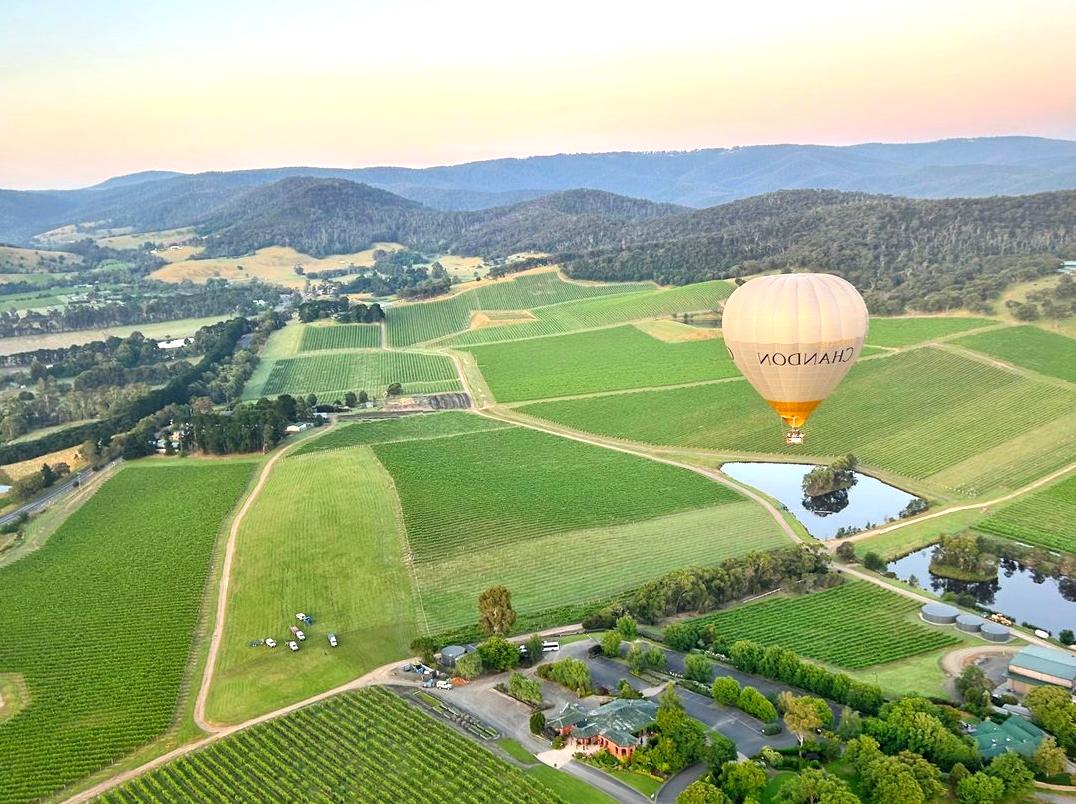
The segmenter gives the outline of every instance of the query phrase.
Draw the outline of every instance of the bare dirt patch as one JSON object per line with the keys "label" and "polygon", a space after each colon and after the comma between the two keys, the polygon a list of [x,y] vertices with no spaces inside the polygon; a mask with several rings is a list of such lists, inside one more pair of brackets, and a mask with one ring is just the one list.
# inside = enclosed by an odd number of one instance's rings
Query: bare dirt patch
{"label": "bare dirt patch", "polygon": [[526,323],[537,319],[530,311],[522,310],[511,310],[509,311],[478,311],[473,313],[469,325],[469,329],[475,330],[490,327],[512,324]]}
{"label": "bare dirt patch", "polygon": [[715,339],[721,337],[721,330],[714,328],[696,327],[669,319],[655,319],[635,323],[636,328],[656,339],[668,343],[676,343]]}
{"label": "bare dirt patch", "polygon": [[29,688],[21,674],[12,673],[0,674],[0,724],[12,718],[29,704],[30,696]]}
{"label": "bare dirt patch", "polygon": [[81,446],[61,450],[21,462],[6,465],[0,468],[11,480],[18,480],[41,470],[42,465],[46,463],[52,466],[58,463],[66,463],[72,471],[78,471],[84,464],[81,454]]}

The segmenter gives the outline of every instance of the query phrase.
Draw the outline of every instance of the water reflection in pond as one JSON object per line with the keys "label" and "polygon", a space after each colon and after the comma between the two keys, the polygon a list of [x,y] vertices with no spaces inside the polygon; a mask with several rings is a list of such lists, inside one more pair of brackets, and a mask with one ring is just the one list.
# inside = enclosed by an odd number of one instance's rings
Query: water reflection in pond
{"label": "water reflection in pond", "polygon": [[896,518],[915,496],[872,477],[856,472],[857,483],[845,492],[811,500],[805,505],[802,484],[804,475],[815,467],[811,464],[742,462],[724,464],[721,470],[731,477],[755,488],[780,501],[816,538],[831,539],[842,529],[862,529],[869,525],[878,525],[891,518]]}
{"label": "water reflection in pond", "polygon": [[1076,629],[1076,579],[1067,576],[1051,577],[1010,559],[1001,559],[997,579],[993,581],[977,582],[958,581],[930,574],[929,567],[935,547],[930,546],[891,562],[888,568],[904,581],[914,576],[920,588],[939,594],[950,592],[956,594],[965,593],[972,596],[980,606],[1002,613],[1019,623],[1027,622],[1056,634],[1063,629]]}

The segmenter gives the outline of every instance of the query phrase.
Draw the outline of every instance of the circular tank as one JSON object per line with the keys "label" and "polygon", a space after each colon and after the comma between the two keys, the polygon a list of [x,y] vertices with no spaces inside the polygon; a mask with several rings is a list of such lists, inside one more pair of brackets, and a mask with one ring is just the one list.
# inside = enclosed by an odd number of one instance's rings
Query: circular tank
{"label": "circular tank", "polygon": [[1006,642],[1010,637],[1010,629],[1003,625],[994,622],[986,621],[981,625],[981,635],[988,640],[998,642]]}
{"label": "circular tank", "polygon": [[957,618],[960,613],[958,609],[947,604],[934,602],[926,604],[922,607],[921,612],[922,618],[926,621],[931,623],[947,625],[956,622]]}
{"label": "circular tank", "polygon": [[982,618],[971,614],[961,614],[955,619],[956,628],[962,631],[970,633],[978,633],[985,622]]}

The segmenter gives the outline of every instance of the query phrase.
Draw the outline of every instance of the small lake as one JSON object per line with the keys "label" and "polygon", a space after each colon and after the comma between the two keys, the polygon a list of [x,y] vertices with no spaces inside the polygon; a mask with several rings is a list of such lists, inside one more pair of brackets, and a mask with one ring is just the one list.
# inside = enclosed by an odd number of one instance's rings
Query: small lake
{"label": "small lake", "polygon": [[935,547],[929,546],[889,563],[888,569],[905,581],[914,574],[920,588],[940,595],[946,592],[971,594],[981,606],[1001,613],[1015,620],[1017,624],[1027,622],[1056,634],[1066,628],[1076,630],[1076,579],[1068,577],[1054,578],[1040,573],[1013,560],[1001,558],[997,579],[993,581],[979,582],[958,581],[930,574],[929,567]]}
{"label": "small lake", "polygon": [[804,505],[802,482],[804,475],[816,467],[812,464],[735,462],[723,464],[721,470],[736,480],[753,487],[778,500],[804,525],[812,536],[821,539],[831,539],[843,528],[864,529],[868,524],[880,525],[890,518],[896,518],[915,496],[862,473],[854,473],[858,482],[847,491],[847,499],[827,510],[811,510]]}

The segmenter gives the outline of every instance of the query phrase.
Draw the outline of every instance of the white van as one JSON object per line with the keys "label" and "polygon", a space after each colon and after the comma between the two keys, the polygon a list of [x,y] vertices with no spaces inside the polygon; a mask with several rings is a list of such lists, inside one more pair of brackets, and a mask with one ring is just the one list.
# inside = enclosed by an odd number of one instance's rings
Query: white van
{"label": "white van", "polygon": [[560,643],[557,641],[543,641],[543,652],[554,652],[559,651],[560,647]]}

